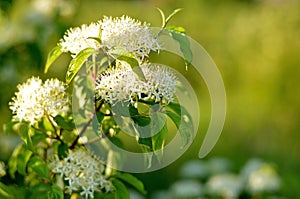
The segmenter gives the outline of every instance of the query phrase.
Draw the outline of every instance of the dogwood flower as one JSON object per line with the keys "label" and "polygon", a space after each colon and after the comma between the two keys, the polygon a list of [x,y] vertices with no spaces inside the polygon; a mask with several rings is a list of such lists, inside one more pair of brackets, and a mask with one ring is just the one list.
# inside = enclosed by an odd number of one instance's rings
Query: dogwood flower
{"label": "dogwood flower", "polygon": [[68,110],[69,102],[68,96],[66,92],[66,88],[65,84],[57,79],[49,79],[43,84],[42,80],[37,77],[32,77],[24,83],[17,86],[18,90],[12,100],[9,104],[9,107],[14,115],[13,117],[19,121],[23,121],[30,122],[31,125],[39,121],[43,116],[48,115],[54,116],[54,117],[60,113]]}
{"label": "dogwood flower", "polygon": [[105,100],[110,103],[113,104],[119,101],[129,101],[132,103],[139,99],[146,100],[151,99],[157,102],[164,100],[168,103],[174,100],[174,95],[176,91],[176,77],[169,69],[164,66],[160,65],[149,64],[145,64],[140,67],[145,77],[146,81],[141,80],[127,64],[123,62],[119,62],[118,66],[115,68],[106,70],[104,73],[100,74],[97,80],[96,87],[96,93],[100,98]]}
{"label": "dogwood flower", "polygon": [[102,45],[110,49],[114,47],[121,47],[125,49],[129,52],[133,54],[136,58],[142,60],[149,55],[150,51],[159,51],[161,48],[159,44],[157,39],[154,37],[149,24],[140,22],[140,21],[133,19],[127,16],[123,15],[122,17],[118,17],[114,18],[110,17],[104,17],[104,19],[99,22],[101,27],[101,37]]}
{"label": "dogwood flower", "polygon": [[69,151],[68,156],[62,160],[55,159],[50,162],[48,166],[52,171],[54,173],[60,174],[61,177],[69,183],[66,188],[69,193],[78,192],[87,199],[90,197],[93,198],[95,191],[101,191],[103,188],[107,191],[111,191],[112,187],[111,183],[105,179],[104,172],[105,167],[103,165],[99,160],[92,156],[86,151],[82,149],[78,149],[74,151]]}
{"label": "dogwood flower", "polygon": [[[88,25],[84,24],[79,27],[72,28],[68,29],[59,44],[62,48],[62,52],[70,52],[74,58],[81,51],[87,48],[92,48],[97,49],[102,48],[109,51],[115,47],[120,47],[133,54],[134,57],[140,61],[147,57],[151,51],[159,51],[161,48],[156,37],[153,34],[149,25],[149,24],[141,22],[124,15],[124,16],[115,18],[109,17],[105,17],[97,22]],[[99,38],[100,42],[91,38]]]}

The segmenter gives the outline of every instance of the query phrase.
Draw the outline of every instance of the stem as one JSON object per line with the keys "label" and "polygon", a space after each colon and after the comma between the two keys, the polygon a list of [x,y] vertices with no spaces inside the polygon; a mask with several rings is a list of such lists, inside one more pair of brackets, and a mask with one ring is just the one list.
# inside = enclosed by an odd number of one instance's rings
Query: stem
{"label": "stem", "polygon": [[70,145],[70,149],[74,149],[79,139],[84,133],[87,129],[90,124],[96,115],[96,114],[101,108],[104,103],[104,101],[102,100],[99,105],[99,107],[97,107],[90,117],[86,124],[85,124],[76,138],[73,142],[71,146]]}
{"label": "stem", "polygon": [[54,130],[56,133],[57,128],[56,130],[56,126],[53,122],[49,115],[47,114],[46,116]]}

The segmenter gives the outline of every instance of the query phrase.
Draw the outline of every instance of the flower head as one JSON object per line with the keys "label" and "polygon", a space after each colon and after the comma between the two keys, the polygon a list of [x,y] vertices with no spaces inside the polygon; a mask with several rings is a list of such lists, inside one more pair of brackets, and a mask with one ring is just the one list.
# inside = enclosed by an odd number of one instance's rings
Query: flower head
{"label": "flower head", "polygon": [[69,102],[68,97],[66,93],[66,88],[64,83],[56,79],[49,79],[43,84],[42,80],[37,77],[32,77],[24,83],[17,86],[18,90],[12,100],[9,104],[15,119],[22,121],[30,122],[30,124],[33,124],[41,119],[43,116],[48,115],[55,116],[61,112],[67,110]]}
{"label": "flower head", "polygon": [[49,163],[49,166],[53,173],[59,174],[68,182],[67,189],[70,193],[79,191],[81,195],[83,195],[86,199],[90,196],[92,199],[95,191],[101,191],[99,190],[104,189],[109,192],[112,187],[109,181],[105,179],[104,174],[104,166],[99,160],[92,156],[86,151],[82,149],[78,149],[74,151],[70,151],[67,157],[62,160],[56,159]]}
{"label": "flower head", "polygon": [[[127,16],[113,18],[111,17],[105,17],[101,20],[96,23],[92,23],[89,25],[84,24],[80,27],[71,28],[67,30],[63,38],[60,43],[63,52],[70,52],[74,58],[78,53],[86,48],[92,48],[97,49],[102,48],[110,50],[115,47],[119,47],[123,48],[129,52],[132,53],[135,58],[141,61],[142,60],[149,55],[150,51],[158,51],[161,49],[157,39],[153,35],[150,28],[149,24],[142,23]],[[101,39],[101,44],[97,41],[90,37],[97,37]]]}
{"label": "flower head", "polygon": [[69,52],[71,53],[74,58],[78,53],[86,48],[91,48],[98,49],[100,46],[99,42],[93,39],[90,38],[93,37],[99,37],[100,31],[100,27],[99,23],[92,23],[88,25],[84,24],[80,27],[71,28],[67,30],[64,36],[59,45],[61,45],[63,53],[64,52]]}
{"label": "flower head", "polygon": [[150,51],[156,51],[160,50],[160,46],[157,39],[153,35],[150,28],[149,24],[143,23],[143,24],[139,21],[123,15],[122,17],[118,17],[114,18],[110,17],[105,17],[100,23],[101,28],[102,32],[101,33],[101,37],[102,45],[110,49],[114,47],[122,47],[134,55],[138,59],[142,60],[149,55]]}
{"label": "flower head", "polygon": [[146,81],[140,80],[130,67],[123,62],[119,62],[119,64],[116,68],[107,70],[102,74],[99,77],[97,81],[96,90],[97,95],[101,98],[112,104],[113,104],[119,101],[129,101],[133,103],[136,100],[141,99],[146,100],[151,99],[158,102],[166,99],[167,103],[174,100],[174,95],[176,91],[176,78],[174,74],[167,68],[163,66],[150,64],[145,64],[140,66],[143,73],[145,77]]}

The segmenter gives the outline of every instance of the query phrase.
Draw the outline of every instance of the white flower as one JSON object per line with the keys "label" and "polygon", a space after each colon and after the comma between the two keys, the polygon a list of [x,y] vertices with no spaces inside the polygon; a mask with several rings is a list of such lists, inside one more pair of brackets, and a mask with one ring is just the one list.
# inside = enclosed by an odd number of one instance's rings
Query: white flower
{"label": "white flower", "polygon": [[247,188],[248,188],[250,192],[256,194],[256,193],[269,192],[275,191],[279,189],[280,185],[280,180],[275,171],[270,165],[264,164],[266,165],[263,165],[257,170],[251,173],[249,177],[248,182]]}
{"label": "white flower", "polygon": [[157,39],[154,37],[149,24],[143,23],[143,24],[139,21],[131,18],[127,16],[118,17],[114,18],[110,17],[106,17],[101,21],[99,22],[101,26],[102,31],[101,32],[101,37],[102,45],[110,49],[114,47],[122,47],[131,53],[138,59],[142,60],[149,55],[150,51],[158,51],[161,49]]}
{"label": "white flower", "polygon": [[208,181],[206,185],[208,190],[210,194],[214,195],[221,196],[226,199],[233,199],[238,198],[239,195],[242,190],[243,186],[243,181],[239,176],[232,174],[220,174],[218,175],[212,176]]}
{"label": "white flower", "polygon": [[68,183],[66,187],[67,191],[70,193],[79,191],[81,195],[88,199],[89,197],[94,198],[94,191],[101,191],[101,189],[106,189],[104,190],[109,191],[113,188],[109,181],[105,179],[104,174],[104,166],[99,160],[92,156],[86,151],[82,149],[78,149],[74,151],[70,151],[67,157],[62,160],[55,159],[50,162],[48,166],[49,166],[53,173],[61,174],[59,175],[65,179]]}
{"label": "white flower", "polygon": [[63,53],[64,52],[69,52],[71,53],[74,58],[78,53],[86,48],[92,48],[97,49],[100,47],[100,43],[93,39],[90,38],[93,37],[99,37],[100,31],[100,27],[99,23],[92,23],[88,25],[84,24],[80,27],[71,28],[67,30],[63,38],[59,44],[60,45],[61,45]]}
{"label": "white flower", "polygon": [[66,85],[62,82],[57,79],[50,79],[46,80],[43,86],[43,91],[42,89],[43,94],[44,106],[45,112],[49,115],[55,116],[59,114],[60,112],[64,111],[64,112],[68,110],[68,99],[66,93]]}
{"label": "white flower", "polygon": [[[135,58],[141,61],[149,55],[150,51],[159,51],[161,48],[156,37],[152,35],[151,29],[149,25],[133,19],[127,16],[113,18],[111,17],[105,17],[101,20],[95,23],[92,23],[88,25],[84,24],[80,27],[71,28],[67,30],[63,38],[59,44],[62,48],[62,52],[70,52],[74,58],[80,51],[86,48],[92,48],[97,49],[101,48],[110,50],[115,47],[121,47],[133,54]],[[95,37],[100,38],[101,44],[97,41],[90,37]]]}
{"label": "white flower", "polygon": [[167,68],[165,66],[149,64],[145,64],[140,67],[145,77],[146,81],[139,80],[139,78],[127,64],[123,62],[119,62],[118,66],[114,69],[109,69],[99,76],[96,86],[96,94],[101,98],[112,104],[114,104],[119,101],[129,101],[133,104],[135,100],[141,99],[146,100],[151,99],[157,102],[165,100],[169,103],[169,102],[174,100],[174,95],[176,91],[176,78],[174,74]]}
{"label": "white flower", "polygon": [[0,177],[5,176],[6,175],[5,166],[4,162],[0,161]]}
{"label": "white flower", "polygon": [[52,79],[48,80],[43,84],[42,80],[37,77],[32,77],[24,83],[17,86],[18,90],[19,91],[15,93],[15,97],[12,98],[12,102],[9,103],[11,111],[14,115],[13,117],[19,121],[23,121],[30,122],[31,125],[39,121],[43,116],[48,115],[55,116],[61,112],[68,110],[68,106],[69,102],[68,97],[66,93],[66,88],[64,83],[56,79]]}
{"label": "white flower", "polygon": [[247,162],[247,163],[243,169],[241,174],[246,182],[246,187],[250,192],[254,194],[266,192],[270,192],[278,190],[280,187],[280,179],[275,170],[271,165],[258,159],[252,159]]}

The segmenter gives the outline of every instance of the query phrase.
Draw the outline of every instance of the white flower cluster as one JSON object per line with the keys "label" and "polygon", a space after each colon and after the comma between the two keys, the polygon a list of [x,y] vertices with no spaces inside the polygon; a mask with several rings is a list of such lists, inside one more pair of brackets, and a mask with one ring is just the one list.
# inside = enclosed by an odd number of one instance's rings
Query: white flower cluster
{"label": "white flower cluster", "polygon": [[116,68],[107,70],[102,74],[98,78],[96,86],[96,93],[100,98],[105,100],[110,103],[113,104],[119,101],[129,101],[133,104],[136,100],[141,99],[146,100],[151,99],[157,102],[164,100],[168,103],[174,100],[174,95],[176,91],[176,77],[169,69],[164,66],[151,64],[145,64],[140,67],[145,77],[146,81],[140,80],[138,76],[134,73],[130,66],[123,62],[119,62],[120,63]]}
{"label": "white flower cluster", "polygon": [[64,111],[67,111],[69,106],[69,99],[66,93],[66,88],[65,84],[57,79],[49,79],[43,84],[42,80],[37,77],[32,77],[24,83],[17,86],[18,90],[19,91],[15,93],[15,97],[12,98],[13,101],[9,103],[11,111],[14,115],[13,117],[19,121],[23,121],[30,122],[31,125],[39,121],[43,116],[48,115],[55,116]]}
{"label": "white flower cluster", "polygon": [[90,38],[93,37],[99,37],[100,31],[100,27],[99,23],[92,23],[89,25],[84,24],[80,27],[70,28],[65,34],[63,38],[60,43],[63,52],[70,52],[74,58],[80,51],[81,51],[86,48],[91,48],[98,49],[100,46],[99,42],[93,39]]}
{"label": "white flower cluster", "polygon": [[[147,57],[151,50],[154,51],[158,51],[161,49],[156,38],[153,36],[149,25],[145,23],[143,24],[139,21],[131,18],[127,16],[113,18],[111,17],[105,17],[101,20],[96,23],[92,23],[89,25],[84,24],[80,27],[72,28],[67,31],[64,36],[59,45],[61,45],[63,52],[70,52],[74,58],[80,51],[86,48],[95,48],[93,49],[104,48],[111,49],[114,47],[121,47],[134,55],[138,60],[142,60]],[[90,37],[100,37],[101,44],[97,41]]]}
{"label": "white flower cluster", "polygon": [[145,23],[143,24],[139,21],[131,18],[127,16],[123,16],[120,18],[104,17],[104,19],[100,22],[102,31],[101,34],[101,38],[103,45],[110,49],[114,47],[122,47],[133,54],[135,57],[143,60],[145,56],[146,58],[151,51],[160,51],[160,46],[157,39],[152,35],[149,25]]}
{"label": "white flower cluster", "polygon": [[69,193],[80,191],[80,195],[84,196],[87,199],[90,197],[93,198],[95,191],[100,191],[104,189],[111,192],[112,188],[110,181],[106,180],[104,176],[104,172],[105,168],[101,162],[95,158],[91,156],[88,152],[82,149],[78,149],[74,151],[70,151],[67,157],[62,160],[54,160],[48,164],[53,173],[61,174],[59,175],[69,183],[66,188]]}
{"label": "white flower cluster", "polygon": [[6,175],[5,166],[4,162],[0,161],[0,177],[2,177]]}

